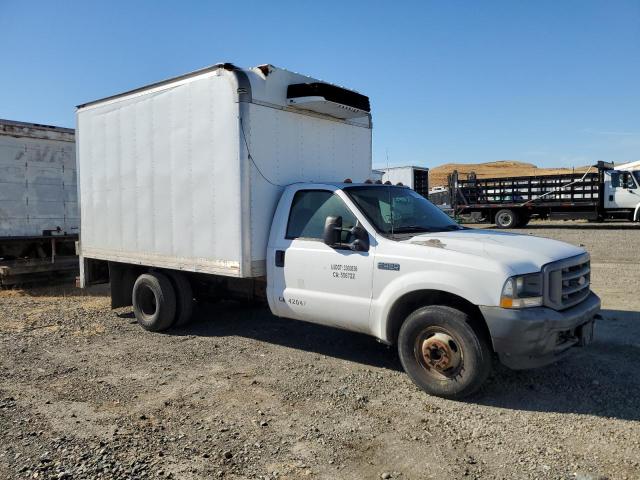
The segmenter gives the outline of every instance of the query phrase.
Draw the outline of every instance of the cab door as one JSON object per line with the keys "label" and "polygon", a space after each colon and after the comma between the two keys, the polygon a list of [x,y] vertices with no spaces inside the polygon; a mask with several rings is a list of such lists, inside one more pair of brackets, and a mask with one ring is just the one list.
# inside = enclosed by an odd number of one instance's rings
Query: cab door
{"label": "cab door", "polygon": [[369,315],[373,269],[374,243],[369,231],[370,246],[368,251],[355,251],[345,248],[332,248],[323,242],[324,225],[327,216],[341,216],[343,221],[343,241],[347,243],[348,229],[354,226],[358,220],[355,214],[338,194],[328,190],[298,190],[293,196],[286,226],[275,235],[271,236],[267,258],[268,264],[270,306],[276,315],[363,332],[369,332]]}
{"label": "cab door", "polygon": [[640,198],[639,189],[634,177],[630,172],[612,170],[605,172],[605,208],[610,209],[634,209],[640,202]]}

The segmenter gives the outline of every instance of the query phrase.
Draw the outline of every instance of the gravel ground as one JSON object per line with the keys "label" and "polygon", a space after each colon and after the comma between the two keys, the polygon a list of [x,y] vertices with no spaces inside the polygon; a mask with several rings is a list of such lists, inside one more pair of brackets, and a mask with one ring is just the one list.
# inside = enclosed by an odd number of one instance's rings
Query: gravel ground
{"label": "gravel ground", "polygon": [[137,326],[129,308],[111,312],[105,287],[79,291],[70,286],[0,292],[0,478],[170,478],[373,479],[472,478],[635,479],[640,477],[640,299],[636,288],[640,281],[640,228],[629,225],[535,222],[521,231],[585,245],[592,254],[593,288],[603,299],[604,319],[596,325],[596,342],[559,364],[534,371],[515,372],[498,367],[481,392],[463,403],[435,398],[418,391],[402,371],[394,351],[365,336],[272,317],[266,310],[226,303],[199,307],[192,326],[162,334],[150,334]]}

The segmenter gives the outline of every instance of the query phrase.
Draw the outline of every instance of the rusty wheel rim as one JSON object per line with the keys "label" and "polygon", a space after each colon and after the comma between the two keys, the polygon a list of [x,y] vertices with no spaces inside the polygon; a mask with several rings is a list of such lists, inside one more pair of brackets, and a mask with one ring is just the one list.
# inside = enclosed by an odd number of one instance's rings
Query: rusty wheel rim
{"label": "rusty wheel rim", "polygon": [[414,351],[416,358],[427,374],[438,379],[451,379],[457,376],[463,368],[463,353],[460,343],[454,335],[442,328],[430,327],[417,336]]}

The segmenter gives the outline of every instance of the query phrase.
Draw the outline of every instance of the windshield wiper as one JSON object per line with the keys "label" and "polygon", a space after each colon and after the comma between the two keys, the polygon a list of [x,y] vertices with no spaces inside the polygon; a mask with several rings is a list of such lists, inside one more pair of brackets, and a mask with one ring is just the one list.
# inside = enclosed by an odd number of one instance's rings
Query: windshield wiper
{"label": "windshield wiper", "polygon": [[417,225],[404,225],[400,227],[393,229],[393,233],[399,233],[428,232],[433,233],[445,231],[456,231],[462,228],[458,225],[449,225],[441,227],[429,227]]}
{"label": "windshield wiper", "polygon": [[403,225],[403,226],[396,228],[393,229],[393,233],[398,233],[419,232],[421,231],[426,232],[430,232],[435,231],[431,228],[418,225]]}

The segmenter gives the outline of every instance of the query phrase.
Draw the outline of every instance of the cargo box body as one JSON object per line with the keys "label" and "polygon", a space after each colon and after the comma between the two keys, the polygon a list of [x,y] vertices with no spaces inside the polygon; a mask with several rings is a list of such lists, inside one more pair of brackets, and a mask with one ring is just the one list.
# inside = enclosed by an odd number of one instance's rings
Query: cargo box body
{"label": "cargo box body", "polygon": [[429,186],[428,177],[428,168],[413,166],[403,166],[399,167],[391,167],[379,169],[382,173],[382,181],[384,182],[388,181],[394,184],[400,183],[412,189],[421,195],[428,199]]}
{"label": "cargo box body", "polygon": [[[259,277],[265,274],[265,256],[272,216],[284,186],[295,182],[314,181],[341,181],[347,177],[365,179],[371,170],[371,123],[368,111],[335,101],[327,100],[334,92],[325,92],[323,96],[304,96],[305,87],[289,90],[290,86],[322,83],[317,80],[267,65],[244,71],[227,64],[220,64],[190,74],[78,107],[77,155],[81,220],[81,257],[86,258],[240,277]],[[350,91],[331,86],[343,95],[367,98]]]}
{"label": "cargo box body", "polygon": [[70,129],[0,119],[0,238],[7,238],[41,236],[55,230],[62,234],[77,234],[79,221],[77,197],[74,130]]}

